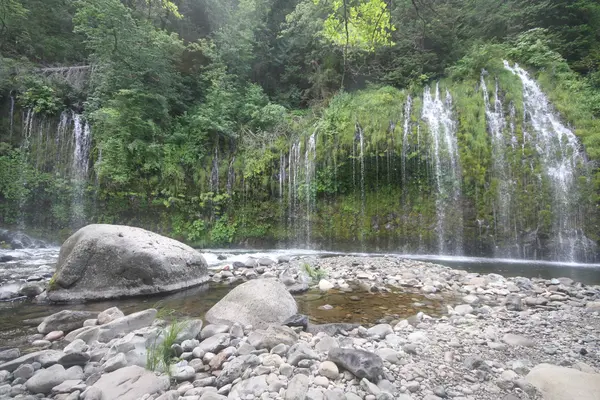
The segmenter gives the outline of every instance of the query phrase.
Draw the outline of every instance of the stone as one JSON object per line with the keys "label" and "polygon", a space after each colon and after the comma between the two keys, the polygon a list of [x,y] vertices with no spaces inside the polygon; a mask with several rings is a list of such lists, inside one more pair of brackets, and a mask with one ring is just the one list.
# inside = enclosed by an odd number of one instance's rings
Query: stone
{"label": "stone", "polygon": [[296,314],[286,319],[282,324],[287,326],[294,327],[301,327],[304,329],[302,330],[307,330],[309,322],[309,318],[307,315],[301,314]]}
{"label": "stone", "polygon": [[260,364],[260,360],[256,355],[252,354],[248,354],[237,357],[225,364],[221,372],[216,380],[216,386],[219,388],[231,383],[242,376],[243,373],[249,368],[254,368]]}
{"label": "stone", "polygon": [[290,347],[288,353],[287,362],[292,365],[297,366],[300,361],[305,360],[319,360],[319,355],[313,350],[304,342],[299,342]]}
{"label": "stone", "polygon": [[67,354],[72,353],[81,353],[86,351],[89,347],[84,341],[80,339],[76,339],[65,347],[63,351]]}
{"label": "stone", "polygon": [[172,376],[175,380],[179,382],[192,380],[195,376],[196,372],[193,367],[189,366],[182,366],[180,367],[176,367],[176,368]]}
{"label": "stone", "polygon": [[315,346],[315,349],[320,352],[327,352],[334,348],[340,347],[337,339],[333,337],[326,335],[327,336],[323,336]]}
{"label": "stone", "polygon": [[53,332],[49,332],[44,338],[44,340],[46,340],[52,342],[59,340],[64,337],[64,332],[62,331],[51,331]]}
{"label": "stone", "polygon": [[309,381],[307,376],[302,374],[298,374],[292,378],[288,384],[287,390],[285,391],[284,400],[305,400],[309,385]]}
{"label": "stone", "polygon": [[532,369],[526,377],[525,380],[534,386],[542,393],[544,400],[597,400],[600,393],[600,374],[592,374],[579,371],[574,369],[548,364],[539,364]]}
{"label": "stone", "polygon": [[116,307],[112,307],[98,314],[97,321],[97,325],[102,325],[113,321],[117,319],[125,316],[125,315],[120,309]]}
{"label": "stone", "polygon": [[24,379],[26,380],[32,377],[35,371],[32,365],[30,364],[21,364],[13,373],[14,379],[19,378]]}
{"label": "stone", "polygon": [[318,370],[319,374],[333,380],[338,379],[339,375],[339,370],[336,364],[330,361],[323,361],[319,366]]}
{"label": "stone", "polygon": [[42,334],[47,334],[53,331],[59,331],[68,332],[82,327],[84,321],[96,315],[93,312],[81,311],[63,310],[45,318],[37,328],[38,332]]}
{"label": "stone", "polygon": [[329,386],[329,379],[323,376],[318,376],[314,378],[313,382],[316,386],[320,386],[326,388]]}
{"label": "stone", "polygon": [[47,394],[56,386],[67,380],[67,373],[63,366],[58,364],[49,367],[49,368],[40,370],[25,383],[27,390],[33,393],[38,393]]}
{"label": "stone", "polygon": [[275,325],[269,327],[265,330],[257,330],[251,333],[248,338],[248,343],[258,349],[267,349],[269,350],[280,344],[283,344],[287,346],[293,346],[298,340],[298,336],[294,330],[284,325],[279,326]]}
{"label": "stone", "polygon": [[111,372],[126,367],[128,363],[125,354],[121,353],[118,353],[118,354],[114,356],[107,360],[104,364],[103,369],[105,373]]}
{"label": "stone", "polygon": [[177,241],[137,227],[101,224],[92,224],[80,229],[65,241],[61,248],[53,280],[54,284],[48,290],[48,299],[54,301],[94,300],[169,292],[202,284],[209,280],[206,261],[202,255],[191,247]]}
{"label": "stone", "polygon": [[0,362],[8,361],[20,357],[20,350],[17,348],[10,348],[12,349],[8,349],[1,351],[0,352]]}
{"label": "stone", "polygon": [[266,257],[262,257],[257,260],[259,266],[270,266],[276,263],[275,262],[275,261],[270,258]]}
{"label": "stone", "polygon": [[45,290],[44,286],[39,283],[36,283],[28,282],[19,288],[18,294],[22,296],[25,296],[29,298],[33,298],[39,295]]}
{"label": "stone", "polygon": [[223,395],[210,391],[204,393],[200,396],[199,400],[227,400],[227,397]]}
{"label": "stone", "polygon": [[90,359],[90,355],[86,353],[78,352],[71,352],[63,356],[58,360],[58,364],[68,367],[79,365],[84,366]]}
{"label": "stone", "polygon": [[514,311],[522,311],[523,309],[523,303],[521,297],[515,294],[512,294],[507,296],[504,302],[504,304],[507,310]]}
{"label": "stone", "polygon": [[220,333],[203,340],[193,351],[201,351],[205,353],[213,353],[215,354],[222,350],[228,346],[230,342],[230,337],[228,333]]}
{"label": "stone", "polygon": [[382,358],[385,361],[389,362],[393,364],[401,364],[400,353],[392,349],[388,348],[381,348],[376,350],[376,354]]}
{"label": "stone", "polygon": [[372,382],[377,382],[382,374],[383,376],[383,361],[379,356],[371,352],[360,350],[350,349],[334,348],[329,351],[328,359],[336,364],[337,366],[347,370],[360,379],[365,378],[369,379]]}
{"label": "stone", "polygon": [[151,395],[169,389],[169,378],[166,376],[157,376],[153,373],[138,366],[129,366],[113,372],[102,375],[100,378],[92,387],[98,389],[101,394],[100,399],[106,400],[110,399],[129,400],[138,400],[145,395]]}
{"label": "stone", "polygon": [[459,315],[463,315],[472,314],[473,312],[473,308],[471,305],[467,304],[462,304],[464,305],[457,305],[454,309],[455,314]]}
{"label": "stone", "polygon": [[191,319],[182,321],[178,325],[179,330],[175,339],[173,343],[181,344],[184,340],[198,339],[203,328],[203,321],[199,319]]}
{"label": "stone", "polygon": [[203,340],[220,333],[228,333],[230,328],[230,325],[224,324],[210,324],[208,325],[207,325],[203,328],[202,329],[200,333],[200,339],[202,339]]}
{"label": "stone", "polygon": [[270,354],[266,356],[265,356],[263,360],[262,361],[262,365],[268,367],[276,367],[278,368],[283,362],[282,357],[276,354]]}
{"label": "stone", "polygon": [[21,364],[39,362],[42,366],[46,367],[57,363],[60,358],[65,354],[61,351],[55,350],[43,350],[37,352],[29,353],[20,357],[0,365],[0,370],[5,370],[11,372],[17,369]]}
{"label": "stone", "polygon": [[195,348],[199,346],[200,343],[201,342],[195,339],[189,339],[183,341],[180,346],[184,353],[185,352],[190,352],[194,350]]}
{"label": "stone", "polygon": [[243,399],[250,395],[258,397],[268,390],[268,386],[265,375],[260,375],[239,382],[232,386],[230,393],[229,392],[228,398],[233,399]]}
{"label": "stone", "polygon": [[206,318],[210,323],[223,324],[232,324],[237,322],[243,325],[251,325],[255,328],[266,328],[271,324],[280,324],[288,318],[297,313],[297,305],[295,300],[281,282],[276,279],[269,278],[249,281],[236,287],[206,313]]}
{"label": "stone", "polygon": [[322,279],[321,279],[318,284],[319,289],[322,291],[327,291],[333,289],[334,285],[330,282],[328,280]]}
{"label": "stone", "polygon": [[147,327],[151,325],[155,318],[157,313],[157,309],[148,309],[122,317],[103,325],[99,325],[85,328],[75,336],[75,339],[81,339],[88,343],[90,343],[95,340],[105,343],[117,337],[122,336],[133,331]]}
{"label": "stone", "polygon": [[514,347],[517,346],[529,347],[533,347],[536,343],[532,340],[523,336],[509,333],[507,333],[502,337],[502,341],[507,344]]}
{"label": "stone", "polygon": [[393,334],[394,332],[390,324],[378,324],[368,329],[367,332],[368,336],[372,337],[375,336],[382,338],[384,338],[389,334]]}
{"label": "stone", "polygon": [[586,307],[585,308],[587,312],[599,312],[600,314],[600,301],[590,301],[586,303]]}

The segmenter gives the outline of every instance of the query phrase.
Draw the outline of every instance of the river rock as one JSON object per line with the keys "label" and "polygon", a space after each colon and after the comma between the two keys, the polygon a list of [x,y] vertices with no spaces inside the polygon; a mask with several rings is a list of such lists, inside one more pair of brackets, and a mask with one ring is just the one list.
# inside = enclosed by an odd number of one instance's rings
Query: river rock
{"label": "river rock", "polygon": [[257,398],[261,396],[263,393],[267,392],[268,386],[265,375],[256,376],[239,382],[233,386],[229,394],[228,398],[233,399],[243,399],[250,395],[252,395]]}
{"label": "river rock", "polygon": [[[117,337],[128,333],[151,325],[155,318],[157,313],[157,309],[149,309],[125,316],[103,325],[88,327],[84,328],[74,339],[81,339],[87,343],[90,343],[95,340],[105,343]],[[66,339],[70,339],[68,334]]]}
{"label": "river rock", "polygon": [[502,338],[502,341],[507,344],[511,346],[514,346],[533,347],[536,343],[532,340],[523,336],[510,333],[506,333]]}
{"label": "river rock", "polygon": [[12,349],[8,349],[1,351],[0,352],[0,362],[9,361],[7,360],[12,360],[19,357],[20,355],[20,350],[17,348],[10,348]]}
{"label": "river rock", "polygon": [[582,372],[574,369],[547,364],[539,364],[531,370],[525,380],[534,386],[543,394],[544,400],[598,400],[600,393],[600,374],[594,374]]}
{"label": "river rock", "polygon": [[309,386],[309,381],[307,376],[302,374],[298,374],[292,378],[285,393],[284,400],[304,400]]}
{"label": "river rock", "polygon": [[33,298],[37,296],[42,293],[45,289],[43,285],[39,283],[33,283],[29,282],[20,287],[20,288],[18,292],[19,295],[28,297],[29,298]]}
{"label": "river rock", "polygon": [[360,350],[350,349],[334,348],[329,351],[328,357],[330,361],[333,361],[337,366],[349,371],[358,378],[366,378],[373,382],[377,382],[379,380],[379,376],[383,374],[383,361],[379,356],[371,352]]}
{"label": "river rock", "polygon": [[53,387],[59,385],[68,378],[67,372],[63,366],[58,364],[39,371],[26,382],[25,384],[28,390],[33,393],[40,393],[45,394],[50,392]]}
{"label": "river rock", "polygon": [[251,333],[248,338],[248,342],[257,349],[266,349],[270,350],[280,344],[291,346],[298,341],[298,335],[292,329],[287,326],[278,326],[274,325],[264,330],[257,330]]}
{"label": "river rock", "polygon": [[92,312],[82,311],[63,310],[45,318],[37,328],[39,333],[46,334],[55,331],[59,331],[68,332],[82,327],[84,321],[96,315]]}
{"label": "river rock", "polygon": [[125,316],[125,314],[117,307],[111,307],[98,314],[97,319],[97,324],[100,325],[106,324],[113,321],[117,319]]}
{"label": "river rock", "polygon": [[247,368],[253,368],[260,364],[260,360],[255,354],[249,354],[236,357],[225,365],[216,380],[216,386],[220,388],[226,385],[231,383],[242,375]]}
{"label": "river rock", "polygon": [[94,224],[82,228],[65,241],[61,248],[53,284],[48,289],[48,299],[54,301],[91,300],[169,292],[201,284],[209,280],[206,262],[201,254],[187,245],[140,228],[116,225]]}
{"label": "river rock", "polygon": [[38,362],[44,367],[52,365],[57,363],[58,361],[65,353],[61,351],[55,350],[44,350],[36,352],[30,353],[0,365],[0,370],[5,370],[11,372],[18,368],[21,364]]}
{"label": "river rock", "polygon": [[146,395],[152,395],[158,392],[169,389],[169,378],[166,376],[157,376],[153,373],[138,366],[129,366],[107,374],[102,375],[98,381],[92,386],[99,390],[102,396],[101,399],[138,400]]}
{"label": "river rock", "polygon": [[297,313],[297,305],[295,300],[279,280],[271,279],[258,279],[250,281],[236,287],[206,313],[206,320],[215,324],[232,324],[237,322],[243,325],[251,325],[255,328],[265,328],[272,324],[280,324],[288,318]]}

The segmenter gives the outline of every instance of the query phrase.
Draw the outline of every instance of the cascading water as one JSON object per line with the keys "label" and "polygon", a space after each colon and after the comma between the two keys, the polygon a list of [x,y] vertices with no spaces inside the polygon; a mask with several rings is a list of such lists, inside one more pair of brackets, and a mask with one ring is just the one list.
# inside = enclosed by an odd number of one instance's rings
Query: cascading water
{"label": "cascading water", "polygon": [[412,130],[411,120],[412,104],[412,99],[410,95],[409,95],[406,100],[404,111],[404,120],[402,141],[401,162],[402,185],[403,195],[403,203],[406,203],[406,198],[408,183],[406,173],[406,166],[408,154],[409,146],[409,136]]}
{"label": "cascading water", "polygon": [[76,227],[84,225],[86,217],[84,199],[84,193],[88,175],[89,161],[91,146],[91,131],[89,125],[85,120],[82,115],[73,113],[72,122],[73,120],[73,128],[74,148],[72,168],[73,188],[74,190],[71,209],[72,213],[72,224]]}
{"label": "cascading water", "polygon": [[463,242],[463,217],[461,201],[461,174],[456,133],[457,129],[452,114],[452,100],[448,90],[443,102],[440,96],[439,84],[436,84],[435,97],[431,97],[431,91],[429,87],[424,90],[423,99],[422,119],[426,122],[432,140],[433,164],[436,189],[436,214],[437,218],[436,229],[438,250],[438,254],[461,254]]}
{"label": "cascading water", "polygon": [[527,137],[536,152],[543,171],[544,177],[549,181],[552,194],[552,203],[551,208],[553,220],[554,248],[556,260],[575,261],[578,255],[586,252],[587,245],[589,241],[578,228],[581,224],[583,218],[578,210],[579,194],[576,185],[578,177],[582,175],[579,171],[587,169],[581,146],[575,134],[561,122],[558,115],[551,106],[548,99],[534,79],[523,69],[516,64],[512,68],[508,62],[504,60],[504,68],[516,75],[521,80],[523,87],[523,99],[524,117],[532,131]]}
{"label": "cascading water", "polygon": [[[360,179],[360,189],[361,211],[361,218],[363,222],[365,217],[366,211],[366,204],[365,181],[365,154],[364,133],[362,128],[357,122],[356,127],[356,132],[359,148]],[[361,242],[364,238],[363,228],[361,229]]]}
{"label": "cascading water", "polygon": [[210,183],[210,191],[217,194],[219,193],[219,150],[218,143],[215,147],[214,157],[213,157],[211,170]]}
{"label": "cascading water", "polygon": [[301,141],[293,142],[290,148],[288,167],[289,171],[288,176],[288,232],[293,233],[295,238],[297,238],[300,230],[299,215],[299,191],[301,162]]}
{"label": "cascading water", "polygon": [[14,117],[15,99],[14,97],[11,93],[10,100],[9,120],[9,134],[11,138],[13,133],[14,127]]}
{"label": "cascading water", "polygon": [[[496,79],[493,107],[491,103],[485,79],[487,73],[484,69],[481,75],[480,84],[483,94],[488,131],[491,138],[492,174],[497,183],[494,211],[494,224],[497,244],[496,255],[504,257],[519,257],[519,248],[513,218],[512,205],[515,188],[515,183],[512,177],[510,164],[508,160],[507,148],[510,148],[505,137],[506,122],[502,103],[499,97],[498,81]],[[514,125],[511,125],[512,133],[512,139],[514,139]]]}
{"label": "cascading water", "polygon": [[233,191],[233,188],[235,184],[235,171],[234,167],[235,161],[235,154],[230,161],[228,166],[227,185],[226,189],[228,194],[231,195]]}
{"label": "cascading water", "polygon": [[305,166],[306,214],[306,245],[309,246],[311,238],[311,214],[315,211],[316,205],[314,182],[316,170],[315,166],[316,160],[316,131],[308,139],[305,154]]}

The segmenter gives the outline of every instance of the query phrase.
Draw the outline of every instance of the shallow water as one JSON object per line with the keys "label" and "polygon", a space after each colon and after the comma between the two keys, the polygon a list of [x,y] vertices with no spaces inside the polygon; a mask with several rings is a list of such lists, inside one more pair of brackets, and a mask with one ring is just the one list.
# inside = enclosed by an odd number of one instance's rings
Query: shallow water
{"label": "shallow water", "polygon": [[[27,335],[34,334],[41,318],[64,309],[100,311],[116,305],[127,314],[152,307],[174,310],[180,316],[203,318],[206,311],[227,293],[232,287],[218,285],[209,285],[190,289],[168,295],[161,295],[83,304],[59,305],[40,305],[29,302],[0,302],[0,348],[24,342]],[[497,273],[506,276],[538,277],[547,279],[565,276],[587,284],[600,284],[600,264],[575,264],[538,261],[416,255],[369,253],[343,253],[297,249],[281,250],[251,250],[213,249],[202,251],[210,268],[216,268],[238,261],[244,261],[250,256],[276,258],[280,256],[299,257],[329,257],[344,255],[379,257],[385,255],[433,262],[472,272]],[[348,293],[333,291],[326,293],[312,291],[296,296],[300,312],[308,315],[314,323],[345,322],[355,322],[367,325],[376,323],[385,318],[404,318],[422,311],[430,315],[439,315],[445,312],[445,304],[452,304],[454,299],[431,300],[420,294],[395,290],[390,293],[370,293],[358,290]],[[48,279],[51,275],[59,253],[58,247],[44,249],[0,250],[0,256],[11,255],[15,260],[0,263],[0,295],[4,291],[14,291],[29,277]],[[330,305],[333,309],[323,310],[318,307]],[[226,260],[218,260],[219,256],[226,256]]]}

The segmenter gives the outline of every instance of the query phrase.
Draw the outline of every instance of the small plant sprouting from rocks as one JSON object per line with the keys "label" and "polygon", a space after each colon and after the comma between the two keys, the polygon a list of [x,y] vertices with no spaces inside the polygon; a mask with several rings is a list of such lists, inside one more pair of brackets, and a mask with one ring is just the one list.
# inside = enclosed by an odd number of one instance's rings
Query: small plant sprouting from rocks
{"label": "small plant sprouting from rocks", "polygon": [[327,275],[326,271],[317,266],[318,267],[313,267],[309,264],[305,262],[302,266],[303,271],[310,277],[313,282],[317,282],[326,277]]}
{"label": "small plant sprouting from rocks", "polygon": [[[171,372],[170,365],[173,358],[173,352],[172,347],[178,335],[181,331],[183,327],[182,323],[175,320],[161,332],[157,336],[154,340],[154,343],[148,348],[146,364],[147,369],[152,371],[163,370],[170,376]],[[158,342],[161,336],[164,336],[162,341]]]}

